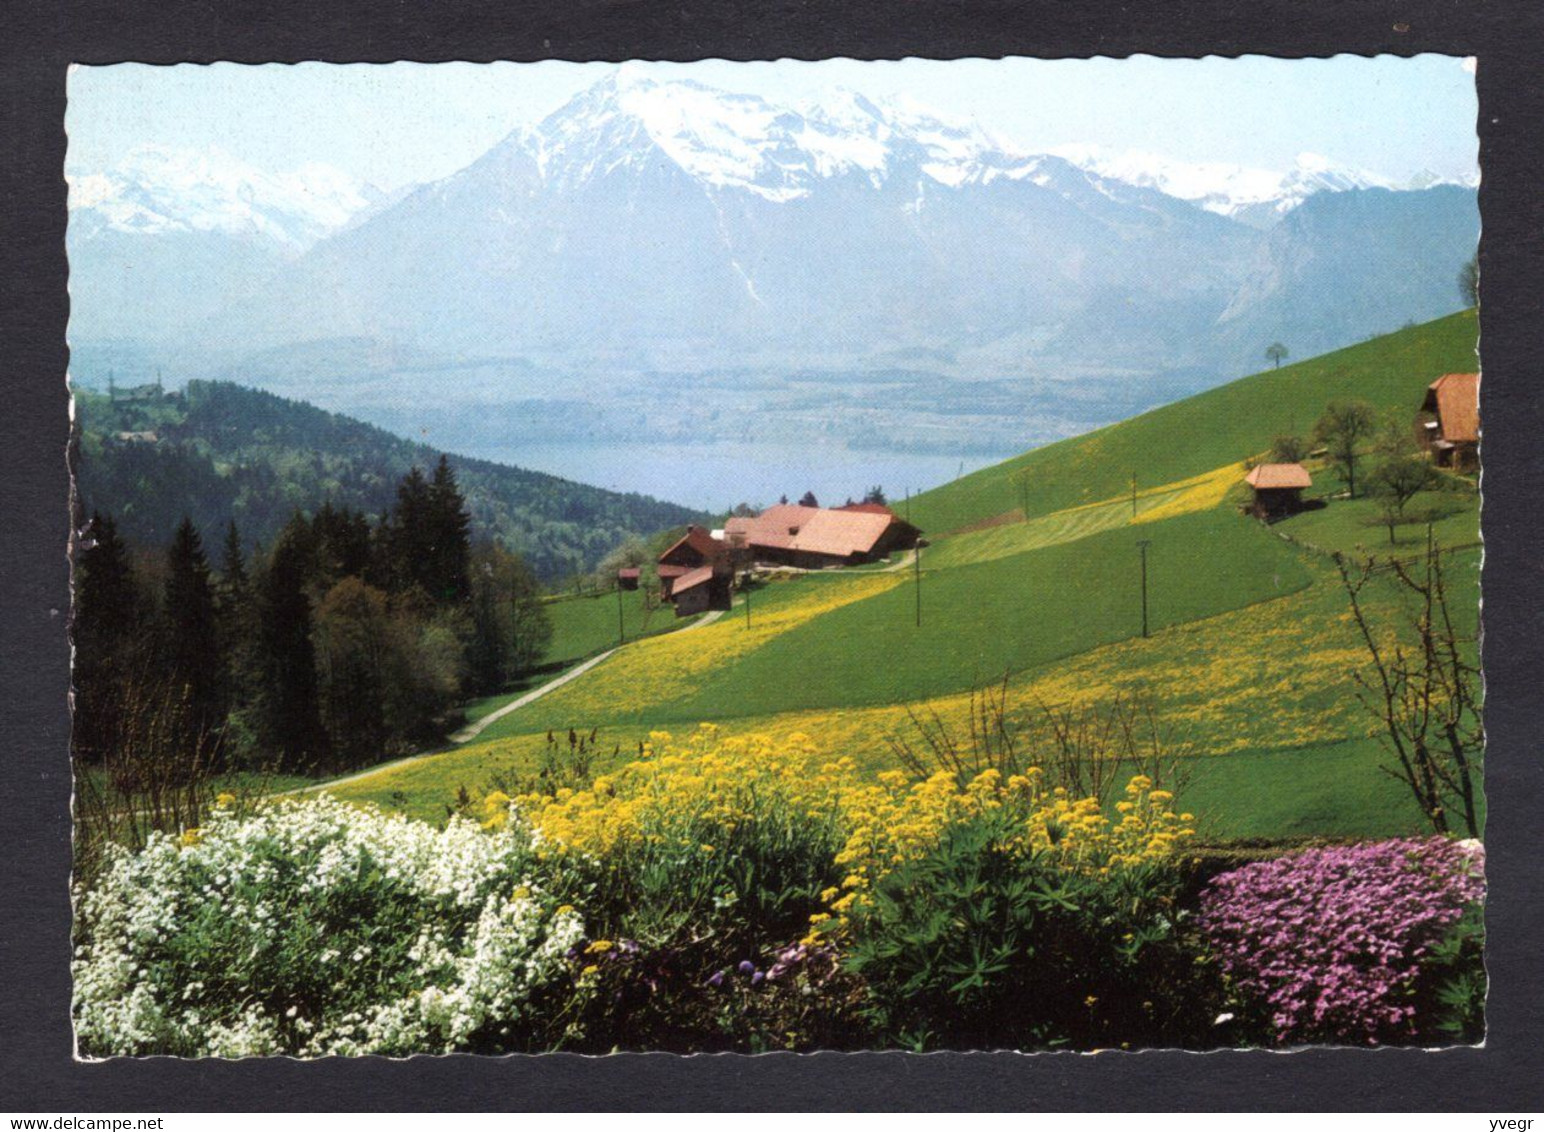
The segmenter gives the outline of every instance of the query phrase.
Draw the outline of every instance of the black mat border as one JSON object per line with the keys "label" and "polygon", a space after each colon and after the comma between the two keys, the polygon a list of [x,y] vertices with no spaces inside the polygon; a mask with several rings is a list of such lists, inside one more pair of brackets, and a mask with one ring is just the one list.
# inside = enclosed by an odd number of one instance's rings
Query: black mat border
{"label": "black mat border", "polygon": [[[0,355],[0,871],[0,1111],[487,1110],[1226,1109],[1539,1110],[1544,1091],[1534,1078],[1544,1040],[1540,1000],[1544,761],[1536,702],[1544,681],[1539,504],[1544,481],[1544,321],[1538,296],[1544,216],[1536,180],[1544,156],[1541,6],[1531,2],[1300,0],[1236,3],[900,2],[896,0],[769,0],[760,4],[419,2],[230,4],[216,2],[12,3],[0,24]],[[67,638],[65,415],[64,82],[69,62],[489,60],[1035,56],[1413,54],[1427,51],[1480,57],[1485,468],[1485,657],[1490,700],[1490,1039],[1483,1050],[1025,1056],[888,1054],[682,1058],[665,1055],[331,1062],[71,1062],[68,1018]]]}

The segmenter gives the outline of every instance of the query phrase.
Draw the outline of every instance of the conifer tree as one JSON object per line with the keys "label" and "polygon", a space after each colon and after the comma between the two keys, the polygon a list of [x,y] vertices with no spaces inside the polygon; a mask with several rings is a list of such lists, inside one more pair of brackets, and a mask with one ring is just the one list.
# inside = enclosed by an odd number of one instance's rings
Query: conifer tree
{"label": "conifer tree", "polygon": [[315,655],[312,640],[312,615],[307,591],[309,567],[315,553],[309,525],[297,517],[280,534],[258,589],[258,670],[259,674],[258,737],[263,748],[281,756],[286,767],[300,770],[325,752],[319,714]]}
{"label": "conifer tree", "polygon": [[432,538],[432,564],[429,591],[437,603],[444,605],[463,605],[470,595],[469,567],[470,563],[470,518],[447,458],[442,455],[434,473],[429,492]]}
{"label": "conifer tree", "polygon": [[[375,588],[388,593],[398,590],[398,573],[395,563],[395,541],[390,511],[382,510],[374,526],[369,528],[368,541],[369,552],[363,577],[366,582]],[[361,512],[361,521],[367,521]]]}
{"label": "conifer tree", "polygon": [[221,588],[221,600],[231,608],[241,604],[249,597],[250,580],[239,531],[235,520],[231,519],[228,524],[223,549]]}
{"label": "conifer tree", "polygon": [[111,715],[117,700],[115,687],[127,678],[127,671],[141,631],[141,602],[126,547],[111,516],[94,512],[85,532],[77,562],[74,617],[72,627],[74,654],[72,681],[75,690],[73,734],[77,751],[89,759],[101,756],[101,743],[116,730]]}
{"label": "conifer tree", "polygon": [[160,652],[172,693],[182,696],[187,706],[187,733],[182,738],[186,743],[203,742],[223,724],[224,708],[223,660],[220,646],[214,588],[201,540],[190,518],[184,516],[176,531],[168,553],[161,614]]}
{"label": "conifer tree", "polygon": [[432,508],[428,483],[419,467],[413,466],[399,483],[389,532],[390,565],[394,591],[405,591],[417,587],[431,596],[433,535]]}
{"label": "conifer tree", "polygon": [[231,519],[224,542],[221,577],[216,592],[220,639],[226,667],[228,722],[225,747],[228,757],[239,758],[245,756],[250,742],[248,716],[258,697],[257,634],[258,622],[253,585],[237,525]]}

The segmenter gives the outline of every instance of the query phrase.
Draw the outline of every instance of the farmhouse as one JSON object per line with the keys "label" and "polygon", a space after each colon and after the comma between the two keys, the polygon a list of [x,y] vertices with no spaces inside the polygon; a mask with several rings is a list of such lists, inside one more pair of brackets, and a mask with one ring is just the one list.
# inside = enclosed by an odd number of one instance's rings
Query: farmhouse
{"label": "farmhouse", "polygon": [[713,609],[730,609],[731,597],[730,587],[731,577],[729,571],[722,563],[703,565],[676,578],[671,592],[677,618],[691,616]]}
{"label": "farmhouse", "polygon": [[661,553],[656,571],[661,582],[661,596],[675,604],[677,616],[687,616],[709,609],[728,609],[730,604],[731,563],[728,545],[703,528],[691,525],[684,536]]}
{"label": "farmhouse", "polygon": [[1479,373],[1454,373],[1441,376],[1429,386],[1416,425],[1418,440],[1437,465],[1465,471],[1477,468],[1480,427],[1479,410]]}
{"label": "farmhouse", "polygon": [[863,564],[883,559],[895,550],[915,547],[919,531],[882,504],[858,504],[832,509],[783,504],[771,507],[754,517],[734,517],[727,521],[725,531],[731,545],[743,545],[753,561],[811,569]]}
{"label": "farmhouse", "polygon": [[1313,484],[1310,475],[1302,465],[1297,463],[1263,464],[1252,469],[1246,476],[1246,481],[1253,489],[1253,500],[1249,510],[1257,517],[1268,521],[1290,515],[1302,508],[1301,492]]}
{"label": "farmhouse", "polygon": [[693,525],[687,528],[686,534],[662,553],[658,561],[657,573],[661,581],[662,598],[671,599],[676,582],[684,576],[704,566],[724,561],[726,545],[701,527]]}

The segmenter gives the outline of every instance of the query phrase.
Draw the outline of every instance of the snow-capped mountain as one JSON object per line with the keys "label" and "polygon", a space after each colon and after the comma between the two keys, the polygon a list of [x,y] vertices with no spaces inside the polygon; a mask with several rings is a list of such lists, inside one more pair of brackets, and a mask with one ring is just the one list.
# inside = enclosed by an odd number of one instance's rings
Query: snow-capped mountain
{"label": "snow-capped mountain", "polygon": [[[950,118],[907,97],[873,99],[849,89],[836,88],[817,98],[782,107],[754,95],[722,92],[689,80],[662,82],[624,65],[535,128],[516,130],[499,148],[526,150],[545,180],[571,188],[625,166],[662,155],[705,188],[741,190],[778,204],[809,197],[825,181],[853,176],[879,189],[894,177],[915,177],[951,188],[999,179],[1046,179],[1046,165],[1061,166],[1056,154],[1032,154],[969,120]],[[1099,169],[1085,169],[1090,185],[1108,179]]]}
{"label": "snow-capped mountain", "polygon": [[1427,169],[1403,184],[1383,175],[1335,162],[1319,154],[1300,152],[1290,169],[1272,170],[1229,163],[1185,161],[1145,150],[1113,151],[1097,145],[1070,145],[1052,150],[1082,169],[1120,182],[1148,187],[1211,211],[1262,228],[1271,226],[1316,193],[1378,188],[1415,191],[1446,183],[1474,187],[1477,181],[1445,178]]}
{"label": "snow-capped mountain", "polygon": [[752,95],[727,94],[690,82],[658,82],[623,71],[583,92],[533,129],[518,129],[465,170],[420,190],[366,223],[320,243],[284,279],[209,331],[223,340],[248,336],[266,345],[299,338],[386,337],[449,351],[615,351],[723,359],[752,351],[860,353],[954,336],[1050,335],[1061,318],[1098,290],[1148,289],[1160,278],[1165,303],[1211,293],[1218,305],[1248,250],[1250,230],[1153,190],[1109,181],[1054,156],[1020,154],[980,129],[904,104],[883,105],[848,91],[805,106],[779,106]]}
{"label": "snow-capped mountain", "polygon": [[[1199,382],[1247,371],[1308,285],[1315,301],[1353,313],[1320,330],[1301,324],[1291,347],[1299,357],[1457,308],[1454,276],[1473,249],[1478,223],[1472,191],[1445,186],[1413,192],[1306,155],[1284,173],[1093,151],[1032,154],[988,131],[905,100],[877,100],[846,90],[790,106],[685,81],[659,81],[624,66],[533,126],[517,129],[465,169],[372,211],[362,186],[227,178],[196,166],[160,183],[190,187],[180,197],[79,183],[72,239],[93,221],[105,239],[80,248],[73,335],[157,337],[268,350],[319,340],[385,343],[447,357],[519,357],[585,374],[759,366],[782,372],[818,363],[858,368],[910,352],[951,359],[950,377],[1184,372]],[[251,249],[251,233],[271,231],[261,263],[210,252],[210,239]],[[1367,227],[1351,260],[1331,254],[1353,223]],[[1388,225],[1429,224],[1420,242],[1403,246]],[[1354,198],[1354,208],[1309,210],[1319,198]],[[1334,273],[1290,266],[1332,263]],[[1281,215],[1305,218],[1281,231]]]}
{"label": "snow-capped mountain", "polygon": [[68,169],[70,220],[67,239],[71,262],[71,295],[82,315],[71,330],[100,338],[164,337],[241,299],[325,237],[345,230],[397,202],[406,190],[387,194],[334,167],[317,163],[278,173],[265,172],[220,150],[195,152],[145,144],[132,151],[114,167],[104,170]]}
{"label": "snow-capped mountain", "polygon": [[273,243],[296,254],[388,201],[388,195],[334,167],[315,163],[277,174],[266,172],[219,150],[193,152],[146,144],[133,150],[114,169],[69,172],[71,218],[86,238],[102,229],[150,235],[172,232],[212,232]]}

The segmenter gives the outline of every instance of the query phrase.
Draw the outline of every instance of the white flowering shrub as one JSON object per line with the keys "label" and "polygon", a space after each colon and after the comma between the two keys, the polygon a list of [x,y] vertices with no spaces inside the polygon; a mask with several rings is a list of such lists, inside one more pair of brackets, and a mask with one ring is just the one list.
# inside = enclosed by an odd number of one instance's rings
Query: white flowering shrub
{"label": "white flowering shrub", "polygon": [[94,887],[77,894],[78,936],[74,972],[74,1013],[80,1050],[87,1056],[162,1054],[193,1056],[380,1054],[544,1049],[560,1044],[568,997],[576,992],[567,957],[585,935],[581,917],[546,891],[536,875],[532,831],[516,819],[489,833],[459,818],[443,829],[379,811],[349,807],[326,798],[269,805],[245,816],[217,806],[205,827],[177,837],[158,835],[138,854],[115,848]]}

